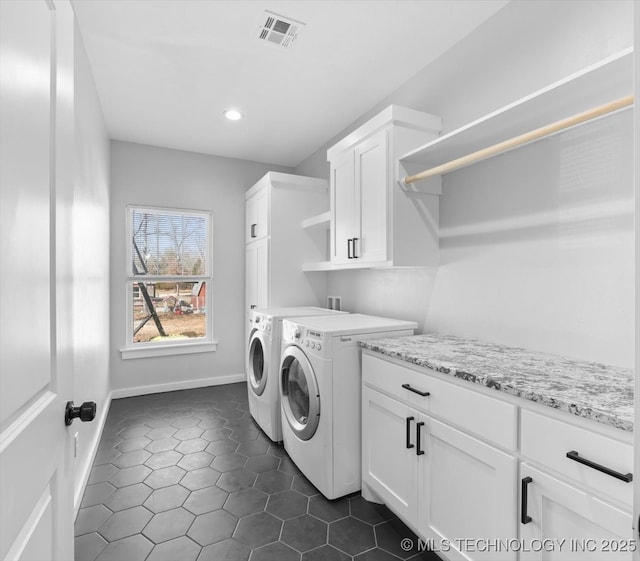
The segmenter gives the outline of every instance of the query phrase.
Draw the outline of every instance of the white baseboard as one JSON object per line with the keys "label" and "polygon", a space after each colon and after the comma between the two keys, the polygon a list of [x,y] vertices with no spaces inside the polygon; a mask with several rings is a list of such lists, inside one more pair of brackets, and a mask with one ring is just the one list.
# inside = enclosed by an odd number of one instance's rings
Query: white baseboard
{"label": "white baseboard", "polygon": [[243,373],[218,376],[208,378],[182,381],[126,388],[116,389],[111,392],[111,398],[113,399],[143,395],[188,389],[242,382],[246,381],[246,375]]}
{"label": "white baseboard", "polygon": [[107,396],[104,407],[100,408],[99,414],[98,427],[90,446],[90,452],[89,457],[84,466],[80,466],[80,473],[77,473],[74,479],[75,486],[74,493],[74,520],[77,516],[78,512],[95,458],[106,421],[112,398],[112,391]]}

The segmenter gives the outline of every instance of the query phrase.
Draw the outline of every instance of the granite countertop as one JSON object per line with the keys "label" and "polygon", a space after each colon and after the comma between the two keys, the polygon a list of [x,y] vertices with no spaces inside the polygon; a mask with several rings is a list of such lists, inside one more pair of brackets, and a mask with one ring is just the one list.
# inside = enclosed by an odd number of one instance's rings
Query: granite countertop
{"label": "granite countertop", "polygon": [[426,334],[394,338],[371,339],[360,341],[361,346],[376,352],[532,401],[582,417],[629,431],[633,431],[634,371],[630,369],[572,359],[560,356],[446,335]]}

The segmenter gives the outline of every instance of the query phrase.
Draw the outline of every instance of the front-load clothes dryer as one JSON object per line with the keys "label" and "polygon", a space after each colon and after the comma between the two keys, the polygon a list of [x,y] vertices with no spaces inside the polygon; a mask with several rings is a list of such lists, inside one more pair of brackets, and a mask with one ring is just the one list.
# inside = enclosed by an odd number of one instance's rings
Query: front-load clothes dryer
{"label": "front-load clothes dryer", "polygon": [[249,320],[249,326],[246,368],[249,406],[251,415],[270,439],[277,442],[282,440],[279,391],[278,390],[278,371],[281,348],[281,324],[284,317],[296,318],[306,316],[337,315],[344,315],[348,313],[316,307],[284,307],[282,308],[260,309],[252,309]]}
{"label": "front-load clothes dryer", "polygon": [[280,361],[280,390],[283,442],[287,453],[301,471],[326,498],[334,499],[359,490],[361,486],[361,351],[357,341],[368,338],[413,335],[417,323],[359,314],[346,315],[287,319],[282,323],[282,353]]}

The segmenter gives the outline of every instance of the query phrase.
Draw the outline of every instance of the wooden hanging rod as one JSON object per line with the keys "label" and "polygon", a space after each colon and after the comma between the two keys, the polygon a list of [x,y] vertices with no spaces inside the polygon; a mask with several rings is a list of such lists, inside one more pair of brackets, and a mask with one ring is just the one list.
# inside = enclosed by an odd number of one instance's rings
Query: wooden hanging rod
{"label": "wooden hanging rod", "polygon": [[630,95],[545,126],[501,142],[413,175],[404,177],[402,182],[406,185],[438,175],[453,171],[520,146],[579,124],[633,105],[634,97]]}

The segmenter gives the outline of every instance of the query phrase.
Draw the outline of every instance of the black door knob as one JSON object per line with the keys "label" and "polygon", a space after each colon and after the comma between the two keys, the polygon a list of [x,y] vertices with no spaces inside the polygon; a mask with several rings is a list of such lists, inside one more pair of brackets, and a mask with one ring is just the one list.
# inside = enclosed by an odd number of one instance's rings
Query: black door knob
{"label": "black door knob", "polygon": [[73,419],[78,418],[84,422],[91,421],[95,418],[96,412],[96,402],[85,402],[79,407],[74,407],[73,401],[67,401],[65,409],[65,425],[72,425]]}

